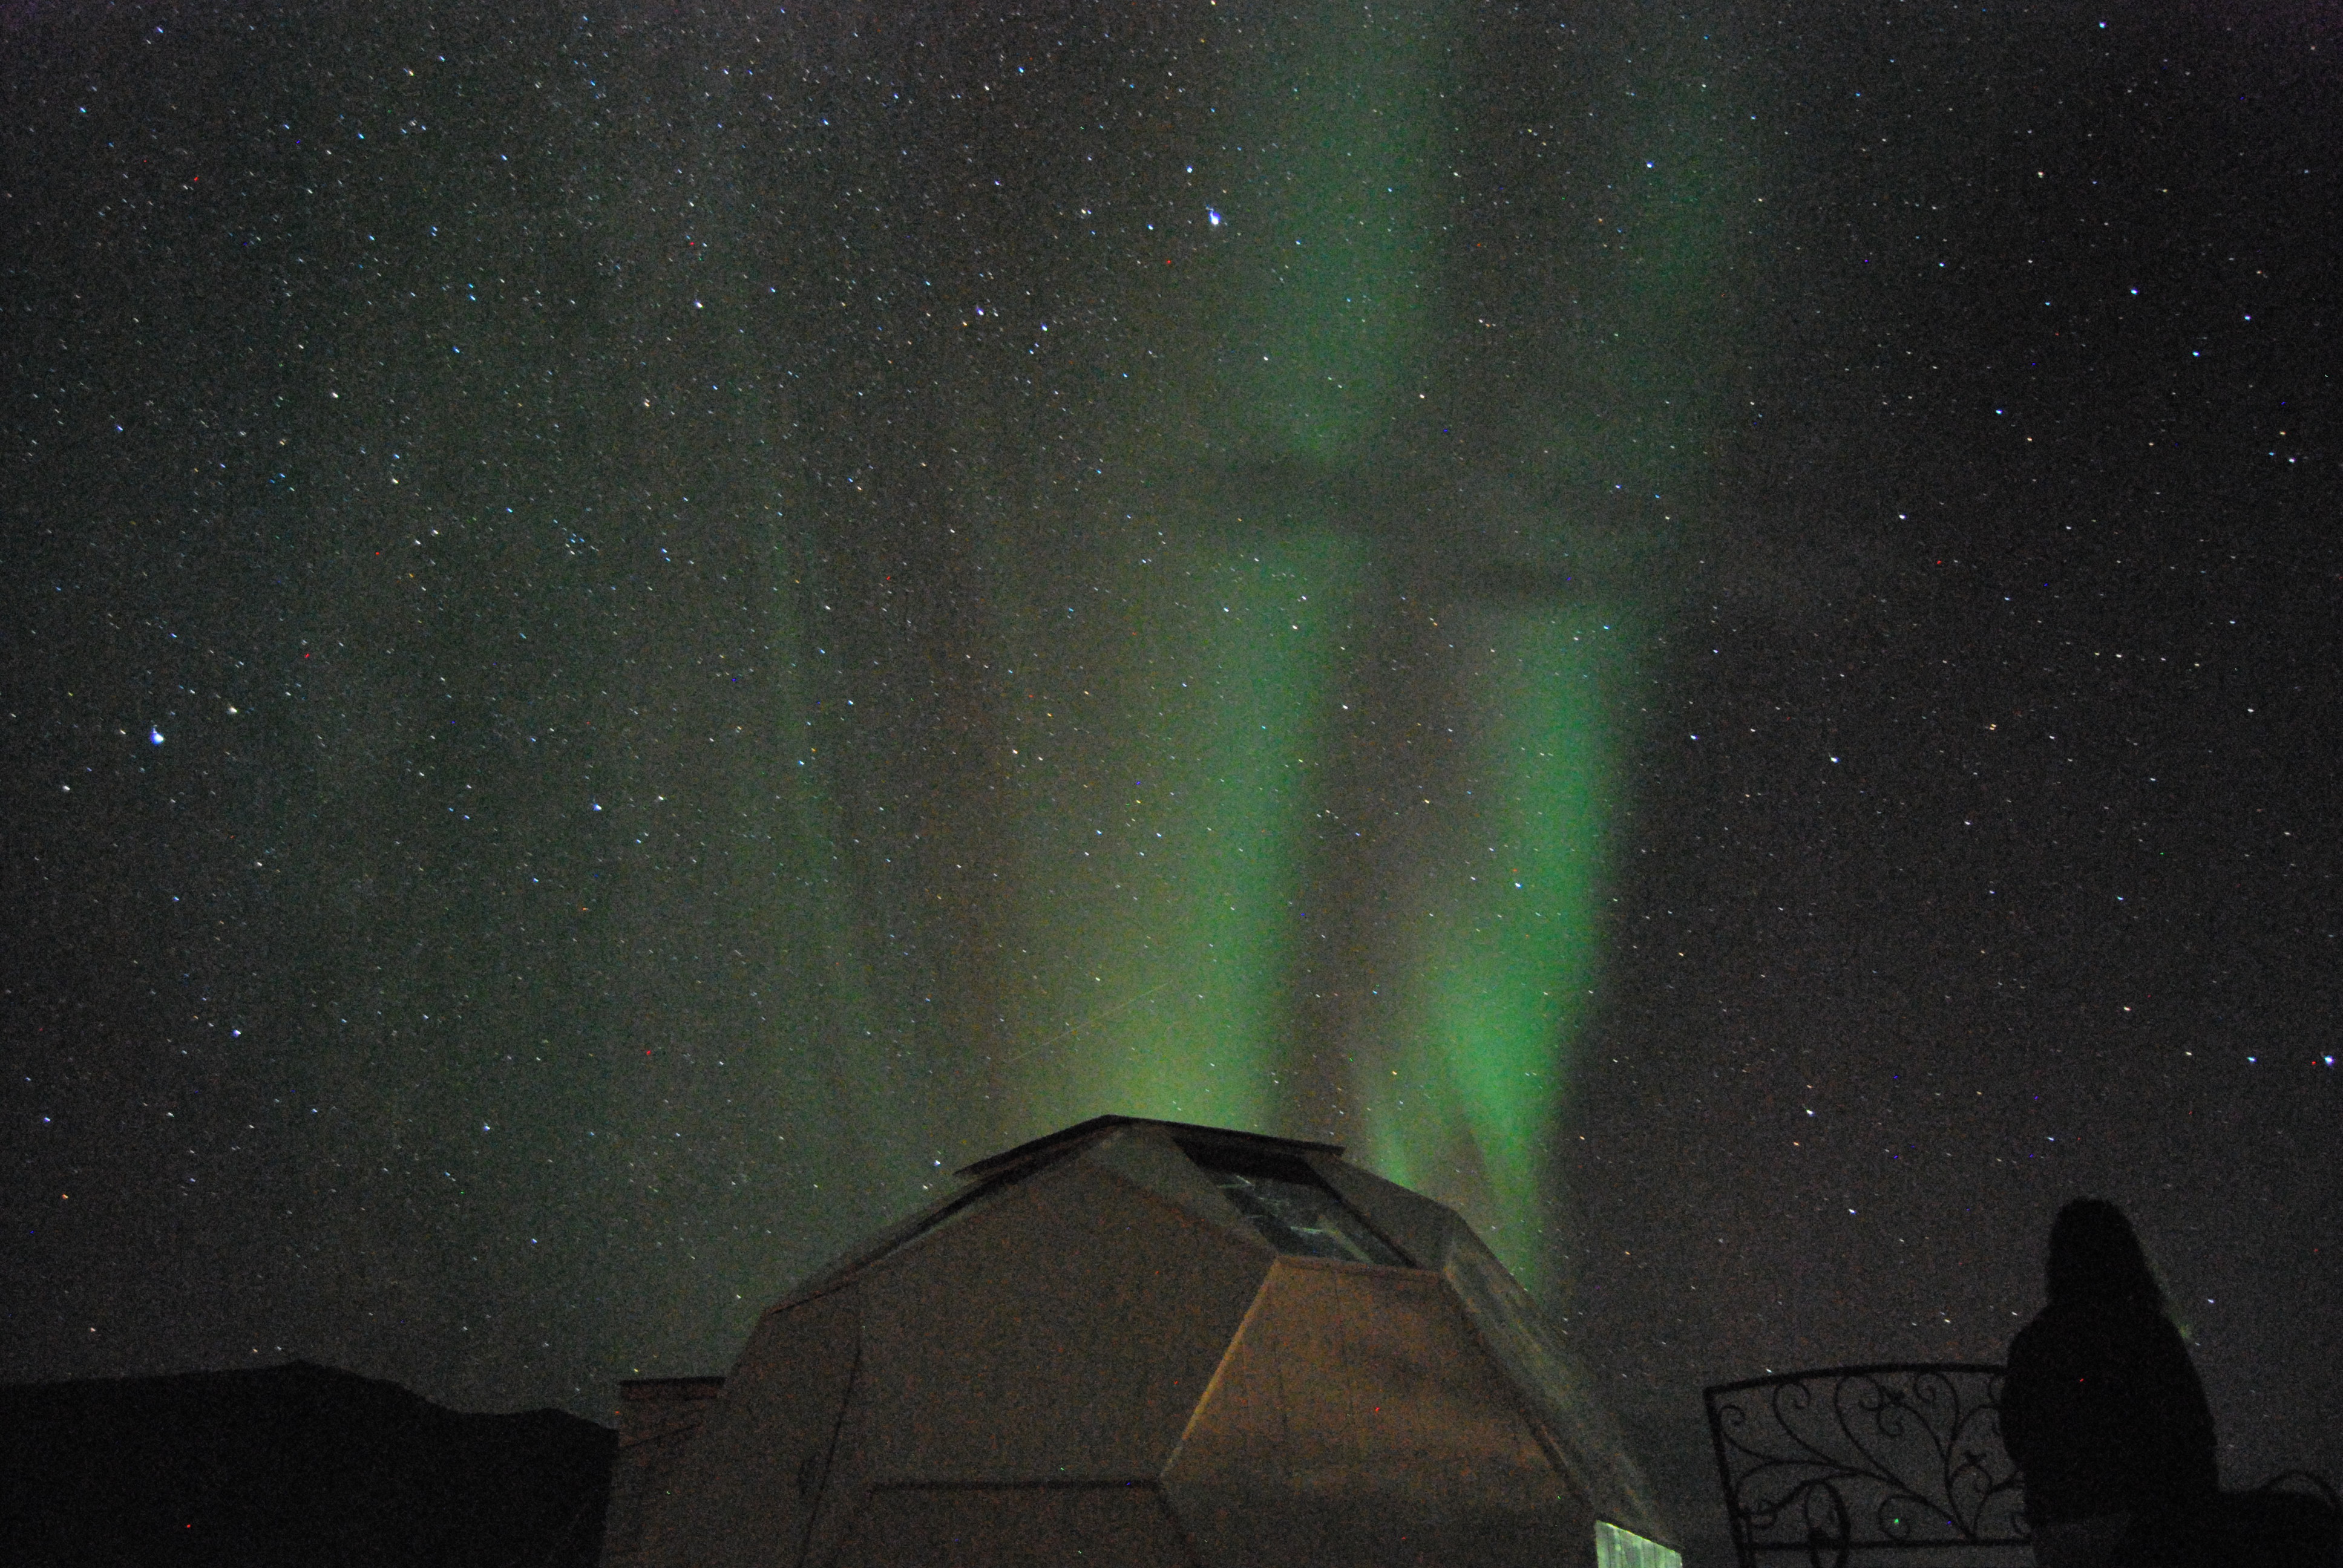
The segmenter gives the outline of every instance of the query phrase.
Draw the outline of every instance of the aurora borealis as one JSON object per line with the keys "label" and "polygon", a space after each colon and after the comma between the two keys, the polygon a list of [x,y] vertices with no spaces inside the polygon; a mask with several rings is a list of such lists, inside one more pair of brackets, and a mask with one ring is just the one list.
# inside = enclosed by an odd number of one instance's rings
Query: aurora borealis
{"label": "aurora borealis", "polygon": [[2197,1354],[2241,1470],[2338,1461],[2316,1422],[2335,1296],[2334,594],[2333,247],[2336,33],[2308,7],[2156,5],[2106,18],[1973,7],[1322,6],[261,8],[19,2],[0,9],[5,618],[9,1377],[170,1370],[305,1353],[459,1402],[606,1408],[615,1377],[720,1369],[760,1303],[983,1153],[1108,1110],[1321,1138],[1465,1210],[1664,1449],[1708,1382],[1794,1362],[2000,1357],[2056,1204],[2087,1190],[2124,1201],[2198,1316]]}

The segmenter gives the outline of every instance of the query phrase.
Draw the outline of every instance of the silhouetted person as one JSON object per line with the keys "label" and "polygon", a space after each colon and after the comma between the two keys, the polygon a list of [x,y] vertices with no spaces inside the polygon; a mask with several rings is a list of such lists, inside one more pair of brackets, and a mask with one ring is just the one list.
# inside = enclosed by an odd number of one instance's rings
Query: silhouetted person
{"label": "silhouetted person", "polygon": [[2104,1201],[2082,1198],[2064,1206],[2052,1227],[2046,1266],[2046,1307],[2012,1342],[2002,1407],[2002,1431],[2009,1453],[2022,1473],[2040,1568],[2105,1568],[2112,1562],[2164,1556],[2163,1546],[2200,1535],[2217,1502],[2215,1431],[2203,1389],[2133,1229],[2119,1209]]}

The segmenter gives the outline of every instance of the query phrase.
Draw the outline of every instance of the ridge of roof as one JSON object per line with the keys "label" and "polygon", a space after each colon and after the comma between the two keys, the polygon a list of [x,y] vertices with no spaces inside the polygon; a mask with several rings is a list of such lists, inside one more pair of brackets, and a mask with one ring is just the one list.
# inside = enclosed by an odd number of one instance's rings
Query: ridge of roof
{"label": "ridge of roof", "polygon": [[1190,1123],[1115,1114],[1102,1114],[987,1157],[959,1169],[957,1176],[978,1179],[1001,1174],[1080,1141],[1089,1141],[1127,1125],[1161,1127],[1179,1137],[1298,1153],[1316,1153],[1339,1158],[1344,1154],[1344,1145],[1317,1141],[1299,1140]]}

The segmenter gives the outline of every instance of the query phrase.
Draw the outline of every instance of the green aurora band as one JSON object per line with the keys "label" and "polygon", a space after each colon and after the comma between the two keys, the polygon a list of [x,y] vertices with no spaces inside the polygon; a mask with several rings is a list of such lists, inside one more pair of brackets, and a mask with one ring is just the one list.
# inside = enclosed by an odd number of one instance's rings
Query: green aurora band
{"label": "green aurora band", "polygon": [[[1089,501],[1097,545],[1071,579],[1107,581],[1124,611],[1072,632],[1085,688],[1049,717],[1083,737],[1016,759],[1022,956],[1031,982],[1004,1011],[1010,1130],[1021,1136],[1102,1111],[1339,1136],[1392,1177],[1463,1204],[1533,1288],[1558,1285],[1544,1242],[1572,1050],[1598,984],[1598,934],[1636,593],[1667,548],[1666,528],[1588,522],[1582,499],[1681,491],[1699,459],[1715,350],[1708,317],[1727,247],[1703,136],[1712,105],[1665,96],[1666,70],[1646,82],[1638,120],[1581,152],[1619,166],[1593,214],[1561,207],[1547,256],[1476,278],[1457,260],[1445,177],[1466,156],[1464,60],[1443,8],[1327,8],[1223,37],[1237,71],[1190,166],[1204,188],[1231,190],[1199,271],[1174,300],[1096,286],[1199,346],[1172,377],[1163,417],[1131,412],[1101,443],[1130,476],[1112,502]],[[1392,867],[1357,865],[1358,841],[1322,830],[1342,789],[1333,762],[1360,735],[1340,699],[1383,696],[1356,614],[1387,571],[1401,527],[1432,533],[1431,553],[1485,551],[1550,589],[1463,601],[1446,614],[1452,687],[1467,707],[1447,791],[1472,803],[1443,824],[1384,838]],[[1533,482],[1483,503],[1503,516],[1371,516],[1399,430],[1446,404],[1503,433],[1503,462]],[[1526,370],[1500,383],[1429,349],[1429,323],[1462,314],[1465,289],[1495,284],[1531,327]],[[1332,966],[1304,946],[1306,915],[1345,884],[1384,903],[1365,954]],[[1296,993],[1313,985],[1371,992],[1334,1040],[1311,1029]],[[1302,1093],[1312,1051],[1342,1064],[1315,1077],[1343,1108],[1340,1120]]]}

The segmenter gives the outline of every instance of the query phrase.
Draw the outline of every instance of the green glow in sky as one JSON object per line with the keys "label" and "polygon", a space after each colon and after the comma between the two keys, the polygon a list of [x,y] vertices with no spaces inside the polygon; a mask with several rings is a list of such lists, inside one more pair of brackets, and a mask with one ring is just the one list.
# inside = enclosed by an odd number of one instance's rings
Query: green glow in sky
{"label": "green glow in sky", "polygon": [[[1619,1370],[1656,1391],[1779,1345],[1903,1325],[1899,1356],[1977,1360],[2036,1281],[2012,1266],[1928,1283],[1895,1239],[1970,1224],[1942,1194],[1994,1188],[2045,1221],[2087,1162],[2182,1231],[2264,1179],[2191,1183],[2187,1096],[2092,1067],[2244,1030],[2227,991],[2168,984],[2239,920],[2298,986],[2256,1004],[2273,1028],[2327,1007],[2289,856],[2154,892],[2092,834],[2044,836],[2083,797],[2129,799],[2148,745],[2167,838],[2252,796],[2259,821],[2313,812],[2315,771],[2262,764],[2268,716],[2221,693],[2286,671],[2318,587],[2265,570],[2320,516],[2289,445],[2237,439],[2316,388],[2319,267],[2236,273],[2227,348],[2176,357],[2169,299],[2219,305],[2224,235],[2289,236],[2325,131],[2287,28],[2209,35],[2186,5],[2114,21],[1942,7],[1920,28],[1719,6],[1188,0],[1135,5],[130,7],[63,0],[7,10],[0,75],[13,148],[6,274],[9,783],[0,1035],[16,1042],[13,1271],[38,1282],[0,1347],[13,1380],[129,1374],[292,1355],[393,1378],[456,1407],[608,1412],[610,1377],[720,1372],[763,1304],[983,1156],[1100,1111],[1139,1111],[1331,1141],[1465,1212],[1549,1304],[1604,1327]],[[2013,714],[2074,699],[2060,615],[1964,612],[2013,558],[2101,623],[2204,642],[2107,530],[2196,485],[2210,524],[2160,534],[2191,579],[2268,600],[2168,689],[2109,688],[2157,733],[2051,759],[2003,722],[1968,771],[1940,765],[1954,720],[1996,669]],[[1672,1221],[1756,1194],[1761,1172],[1845,1191],[1828,1302],[1801,1292],[1782,1224],[1747,1214],[1726,1246]],[[1879,1139],[1818,1141],[1670,1088],[1704,1054],[1796,1121],[1874,1105]],[[2084,178],[2154,109],[2187,187]],[[2026,1010],[2064,951],[2081,1033],[2048,1081]],[[2012,1082],[2038,1119],[2091,1112],[2105,1133],[2004,1161]],[[2268,1054],[2228,1079],[2252,1127],[2281,1090]],[[2241,556],[2223,510],[2279,529]],[[1850,964],[1850,941],[1919,964]],[[2157,72],[2182,46],[2220,68]]]}
{"label": "green glow in sky", "polygon": [[1359,1152],[1393,1179],[1435,1191],[1453,1187],[1454,1166],[1479,1171],[1478,1211],[1488,1237],[1533,1283],[1547,1273],[1535,1243],[1553,1173],[1552,1141],[1568,1082],[1571,1043],[1593,998],[1597,974],[1597,917],[1613,769],[1609,688],[1624,638],[1592,610],[1492,615],[1472,629],[1488,649],[1486,708],[1470,774],[1481,797],[1434,895],[1408,924],[1403,1031],[1388,1061],[1357,1062],[1353,1086],[1369,1121]]}
{"label": "green glow in sky", "polygon": [[1053,763],[1046,749],[1020,780],[1023,858],[1038,878],[1028,916],[1044,990],[1011,1036],[1035,1041],[1017,1058],[1021,1101],[1049,1106],[1044,1121],[1064,1121],[1108,1111],[1248,1127],[1273,1125],[1282,1114],[1273,1081],[1285,1020],[1292,906],[1301,890],[1336,638],[1361,555],[1354,540],[1320,529],[1269,541],[1172,551],[1172,560],[1150,560],[1156,581],[1135,583],[1128,615],[1106,625],[1096,640],[1130,651],[1111,674],[1110,705],[1071,704],[1068,712],[1101,712],[1096,728]]}
{"label": "green glow in sky", "polygon": [[[1234,41],[1211,132],[1179,196],[1216,213],[1189,275],[1142,299],[1170,337],[1215,346],[1180,363],[1164,420],[1139,417],[1107,439],[1129,472],[1119,526],[1069,521],[1098,537],[1088,572],[1120,609],[1064,630],[1085,678],[1052,696],[1011,768],[1022,863],[1021,978],[1003,1013],[1021,1134],[1111,1110],[1346,1139],[1390,1175],[1463,1205],[1527,1281],[1544,1282],[1573,1042],[1596,1002],[1605,829],[1614,788],[1617,672],[1634,657],[1620,617],[1674,531],[1673,492],[1701,465],[1722,231],[1707,105],[1663,83],[1627,105],[1637,125],[1557,152],[1609,166],[1584,212],[1549,192],[1532,250],[1497,263],[1457,239],[1466,61],[1445,7],[1321,8]],[[1434,616],[1458,738],[1439,809],[1377,838],[1389,866],[1355,864],[1363,838],[1317,829],[1360,802],[1340,796],[1339,753],[1386,745],[1338,695],[1378,692],[1385,678],[1353,622],[1367,595],[1390,589],[1390,546],[1463,568],[1540,572],[1527,602],[1448,598]],[[1473,287],[1493,291],[1527,371],[1501,377],[1435,342]],[[1422,441],[1466,422],[1515,487],[1473,502],[1426,464]],[[1314,910],[1342,889],[1373,890],[1385,922],[1366,952],[1325,960]],[[1308,1032],[1303,990],[1368,993],[1341,1039]],[[1339,1113],[1288,1087],[1305,1081],[1346,1098]],[[1447,504],[1388,499],[1444,489]]]}
{"label": "green glow in sky", "polygon": [[1232,108],[1230,141],[1252,150],[1259,178],[1229,216],[1242,237],[1242,268],[1230,358],[1230,402],[1254,437],[1315,457],[1366,461],[1373,435],[1389,418],[1392,396],[1414,357],[1433,269],[1438,44],[1429,15],[1404,5],[1368,12],[1335,6],[1305,8],[1286,18]]}

